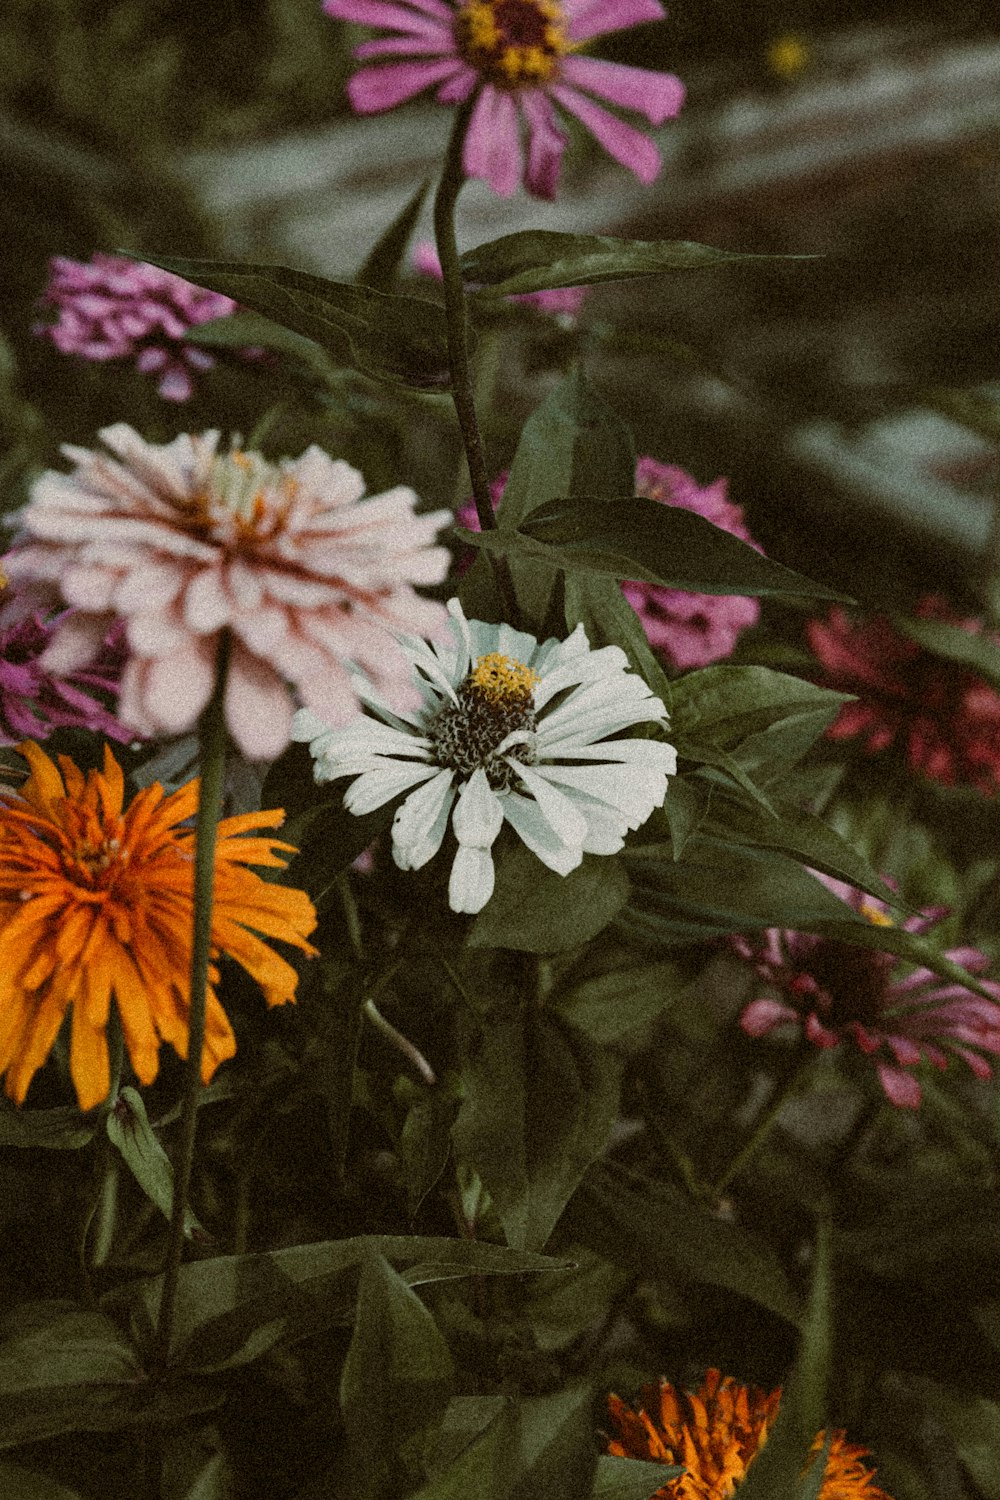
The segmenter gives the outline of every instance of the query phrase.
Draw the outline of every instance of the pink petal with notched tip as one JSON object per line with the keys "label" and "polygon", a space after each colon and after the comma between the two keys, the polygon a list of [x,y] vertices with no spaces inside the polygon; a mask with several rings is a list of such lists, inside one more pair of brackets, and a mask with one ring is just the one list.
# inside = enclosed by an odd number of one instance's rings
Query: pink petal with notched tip
{"label": "pink petal with notched tip", "polygon": [[528,143],[525,182],[528,191],[544,199],[555,199],[563,156],[569,140],[558,127],[553,109],[545,94],[540,91],[524,91],[521,100],[521,108],[528,125]]}
{"label": "pink petal with notched tip", "polygon": [[454,56],[426,62],[409,62],[362,69],[349,80],[347,87],[350,101],[356,112],[363,114],[385,111],[413,97],[436,83],[444,81],[464,69],[464,65]]}
{"label": "pink petal with notched tip", "polygon": [[568,35],[571,41],[578,42],[643,23],[662,19],[667,13],[657,0],[563,0],[563,11],[567,24]]}
{"label": "pink petal with notched tip", "polygon": [[641,113],[655,126],[678,114],[684,102],[685,88],[681,80],[673,75],[582,56],[569,56],[562,62],[561,75],[572,84],[622,107]]}
{"label": "pink petal with notched tip", "polygon": [[651,183],[658,174],[662,163],[659,150],[649,138],[633,127],[618,119],[574,89],[561,84],[552,84],[548,92],[570,113],[579,119],[612,157],[630,170],[645,184]]}
{"label": "pink petal with notched tip", "polygon": [[224,717],[235,744],[251,760],[275,759],[289,742],[292,711],[292,704],[287,688],[273,668],[259,658],[252,656],[237,645],[233,652],[224,699]]}
{"label": "pink petal with notched tip", "polygon": [[516,103],[511,95],[486,84],[474,108],[470,119],[463,152],[463,164],[466,175],[484,180],[500,196],[509,197],[515,192],[521,178],[522,158]]}
{"label": "pink petal with notched tip", "polygon": [[881,1063],[877,1067],[878,1076],[884,1091],[892,1104],[897,1107],[915,1109],[920,1106],[922,1095],[920,1084],[914,1076],[898,1068],[894,1068],[887,1064]]}
{"label": "pink petal with notched tip", "polygon": [[186,641],[179,649],[164,657],[151,660],[134,658],[127,664],[123,674],[119,710],[122,721],[144,727],[149,724],[164,733],[181,733],[191,727],[209,701],[214,679],[214,642],[211,647]]}

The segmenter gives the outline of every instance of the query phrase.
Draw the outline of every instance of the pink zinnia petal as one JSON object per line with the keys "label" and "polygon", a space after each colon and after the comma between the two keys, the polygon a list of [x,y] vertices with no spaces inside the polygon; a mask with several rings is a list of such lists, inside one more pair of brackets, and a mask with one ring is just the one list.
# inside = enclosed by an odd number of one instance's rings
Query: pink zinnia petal
{"label": "pink zinnia petal", "polygon": [[892,1104],[899,1108],[917,1109],[922,1101],[922,1092],[919,1082],[913,1075],[884,1063],[880,1063],[877,1067],[878,1077],[885,1093]]}
{"label": "pink zinnia petal", "polygon": [[528,142],[525,184],[529,192],[545,199],[555,199],[563,156],[569,140],[559,128],[550,102],[541,91],[525,91],[521,98],[521,108],[528,125]]}
{"label": "pink zinnia petal", "polygon": [[472,111],[463,151],[463,165],[467,176],[485,180],[497,195],[508,197],[515,192],[521,177],[522,157],[516,103],[510,94],[486,85]]}
{"label": "pink zinnia petal", "polygon": [[638,24],[662,19],[667,14],[658,0],[563,0],[563,10],[568,23],[568,34],[572,41],[579,42],[610,32],[631,27]]}
{"label": "pink zinnia petal", "polygon": [[348,84],[348,92],[351,103],[356,112],[363,114],[385,111],[413,97],[434,84],[464,70],[464,65],[455,57],[447,57],[438,60],[425,62],[409,62],[362,69],[351,78]]}
{"label": "pink zinnia petal", "polygon": [[766,1034],[783,1022],[801,1020],[799,1015],[792,1007],[764,996],[749,1003],[744,1009],[740,1018],[740,1025],[747,1035],[758,1037]]}
{"label": "pink zinnia petal", "polygon": [[[371,15],[389,8],[395,10],[396,6],[384,5],[382,0],[324,0],[323,7],[324,12],[334,18],[377,26],[394,24],[377,19],[365,19]],[[415,10],[437,18],[450,25],[454,14],[453,9],[442,0],[407,0],[407,4]]]}
{"label": "pink zinnia petal", "polygon": [[453,13],[446,5],[418,8],[403,4],[386,3],[386,0],[333,0],[323,7],[327,14],[358,24],[426,36],[432,29],[439,35],[451,40]]}
{"label": "pink zinnia petal", "polygon": [[629,169],[645,184],[651,183],[658,175],[662,163],[659,150],[650,138],[626,123],[618,119],[574,89],[561,84],[553,84],[548,91],[568,112],[576,116],[589,130],[611,156]]}
{"label": "pink zinnia petal", "polygon": [[224,699],[224,717],[234,742],[249,760],[273,760],[284,750],[290,739],[292,706],[288,690],[277,673],[271,666],[236,646],[233,653]]}
{"label": "pink zinnia petal", "polygon": [[685,88],[682,82],[673,75],[582,56],[568,56],[562,64],[562,76],[572,84],[611,102],[642,114],[655,126],[678,114],[684,102]]}

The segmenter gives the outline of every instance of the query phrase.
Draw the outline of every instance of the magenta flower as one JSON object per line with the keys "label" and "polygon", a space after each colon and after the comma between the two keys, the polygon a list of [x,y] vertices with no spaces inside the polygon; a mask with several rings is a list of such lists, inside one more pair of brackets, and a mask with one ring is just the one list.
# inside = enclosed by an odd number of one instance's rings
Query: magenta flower
{"label": "magenta flower", "polygon": [[[682,669],[701,667],[730,656],[741,632],[757,623],[761,607],[754,597],[705,595],[667,588],[644,582],[625,582],[622,590],[640,619],[649,642],[671,666]],[[693,511],[762,551],[744,525],[742,509],[726,499],[726,478],[721,478],[702,488],[683,470],[644,456],[637,461],[635,493]],[[474,503],[469,499],[457,514],[456,521],[470,530],[480,530]],[[491,485],[494,508],[499,502],[507,477],[504,471]]]}
{"label": "magenta flower", "polygon": [[11,746],[26,739],[45,740],[56,728],[83,728],[122,742],[136,737],[133,731],[121,724],[102,699],[113,699],[117,694],[125,654],[123,633],[119,626],[106,633],[91,664],[61,677],[42,665],[42,657],[67,614],[46,621],[43,612],[5,586],[0,591],[0,745]]}
{"label": "magenta flower", "polygon": [[157,390],[163,399],[180,403],[193,394],[192,374],[214,367],[215,358],[207,351],[186,342],[185,335],[191,327],[234,312],[238,305],[225,295],[196,286],[155,266],[98,252],[88,264],[57,255],[50,260],[50,279],[40,304],[58,310],[55,323],[37,323],[34,331],[50,338],[60,351],[94,361],[134,358],[137,370],[158,376]]}
{"label": "magenta flower", "polygon": [[[896,1107],[918,1108],[922,1095],[918,1079],[909,1070],[924,1060],[943,1070],[951,1053],[963,1059],[978,1079],[990,1079],[993,1069],[982,1053],[1000,1054],[1000,983],[982,981],[996,1000],[989,1000],[920,966],[906,974],[895,956],[832,939],[771,928],[753,938],[733,934],[728,941],[733,951],[750,964],[773,993],[753,999],[743,1010],[740,1023],[746,1034],[757,1038],[788,1022],[797,1025],[811,1044],[824,1050],[852,1042],[864,1055],[874,1059],[881,1087]],[[893,925],[886,904],[832,878],[819,875],[827,886],[875,925]],[[949,949],[945,956],[977,975],[987,969],[990,959],[975,947]],[[905,920],[901,926],[908,932],[924,933],[945,914],[940,907]]]}
{"label": "magenta flower", "polygon": [[[659,0],[391,0],[324,0],[324,10],[333,17],[387,30],[388,36],[363,43],[354,54],[360,59],[394,57],[405,59],[362,69],[349,81],[348,94],[357,113],[381,113],[433,86],[440,103],[462,104],[479,90],[465,138],[463,164],[466,175],[484,180],[501,196],[511,196],[522,177],[529,193],[553,199],[567,139],[558,123],[554,104],[578,119],[610,154],[647,184],[657,176],[661,163],[659,151],[648,136],[595,103],[590,94],[640,114],[656,126],[680,112],[685,88],[675,76],[579,55],[582,45],[593,38],[665,15]],[[522,121],[526,132],[527,164],[522,150]]]}
{"label": "magenta flower", "polygon": [[49,593],[74,610],[51,642],[42,663],[65,674],[91,661],[113,619],[124,618],[130,656],[122,674],[119,712],[123,721],[149,736],[184,733],[194,727],[212,692],[220,634],[229,631],[232,650],[223,711],[233,740],[250,759],[273,759],[287,746],[295,703],[306,705],[329,726],[344,723],[359,712],[359,669],[366,687],[400,710],[419,700],[410,660],[396,639],[400,634],[433,635],[448,622],[444,606],[417,594],[414,586],[441,582],[450,556],[433,541],[450,512],[415,513],[416,494],[402,485],[366,498],[362,474],[313,446],[296,459],[272,462],[236,447],[220,452],[219,432],[179,436],[167,445],[147,443],[125,423],[101,431],[107,452],[67,447],[75,471],[42,473],[20,515],[23,531],[2,563],[9,577]]}
{"label": "magenta flower", "polygon": [[[844,705],[826,735],[835,740],[858,738],[869,752],[878,753],[898,743],[910,769],[946,785],[966,784],[991,797],[1000,786],[1000,694],[972,670],[941,659],[898,631],[890,619],[880,614],[853,625],[841,607],[834,607],[826,621],[810,621],[807,627],[808,640],[824,670],[824,683],[855,695],[857,700]],[[974,634],[982,632],[982,622],[957,616],[938,596],[924,596],[913,611],[918,618],[940,620]]]}
{"label": "magenta flower", "polygon": [[[537,292],[512,295],[504,300],[513,303],[520,303],[534,308],[557,319],[564,327],[571,327],[579,315],[587,292],[587,287],[571,287],[541,290]],[[435,245],[429,241],[420,241],[414,247],[411,258],[412,264],[418,274],[440,280],[442,276],[441,264]]]}

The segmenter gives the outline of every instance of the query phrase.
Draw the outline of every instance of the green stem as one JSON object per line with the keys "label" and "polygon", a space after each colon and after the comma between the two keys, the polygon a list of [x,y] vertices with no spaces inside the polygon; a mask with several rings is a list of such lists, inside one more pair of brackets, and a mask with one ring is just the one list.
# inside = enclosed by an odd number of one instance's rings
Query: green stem
{"label": "green stem", "polygon": [[770,1100],[749,1137],[709,1189],[710,1198],[717,1200],[733,1180],[738,1177],[769,1135],[788,1102],[799,1089],[815,1062],[815,1051],[810,1045],[807,1052],[799,1051],[798,1060],[789,1070],[783,1081],[779,1081]]}
{"label": "green stem", "polygon": [[436,1085],[437,1079],[430,1064],[414,1043],[395,1028],[380,1012],[372,999],[368,998],[364,1003],[364,1013],[375,1027],[399,1052],[409,1060],[426,1084],[430,1086]]}
{"label": "green stem", "polygon": [[183,1249],[185,1214],[192,1172],[204,1043],[215,867],[216,837],[224,790],[226,741],[223,702],[229,667],[230,639],[226,632],[220,638],[216,664],[215,688],[199,724],[201,779],[195,838],[194,899],[190,986],[189,1033],[184,1082],[180,1136],[175,1167],[168,1245],[154,1349],[154,1369],[161,1373],[168,1360]]}
{"label": "green stem", "polygon": [[[455,211],[458,197],[465,180],[462,153],[470,117],[478,97],[475,93],[458,111],[448,146],[442,175],[434,200],[434,225],[437,248],[442,270],[452,395],[463,440],[480,528],[484,533],[496,528],[482,439],[475,403],[469,353],[467,303],[459,262],[455,228]],[[507,618],[516,622],[517,607],[513,584],[505,559],[491,555],[497,586]]]}

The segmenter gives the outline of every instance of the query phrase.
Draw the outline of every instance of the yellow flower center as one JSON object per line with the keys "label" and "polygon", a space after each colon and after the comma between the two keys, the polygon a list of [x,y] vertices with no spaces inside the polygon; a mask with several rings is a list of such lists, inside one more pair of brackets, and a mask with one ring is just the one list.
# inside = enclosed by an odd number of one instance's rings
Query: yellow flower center
{"label": "yellow flower center", "polygon": [[479,657],[474,668],[469,675],[468,682],[478,695],[494,704],[520,704],[530,701],[535,686],[539,680],[539,674],[520,661],[500,653],[491,653]]}
{"label": "yellow flower center", "polygon": [[238,448],[215,458],[205,490],[194,497],[186,522],[198,533],[238,547],[271,540],[282,529],[296,494],[296,481],[258,454],[245,452]]}
{"label": "yellow flower center", "polygon": [[560,58],[570,49],[564,26],[562,8],[557,0],[468,0],[458,11],[455,23],[456,42],[462,57],[494,85],[508,89],[547,83],[557,75]]}
{"label": "yellow flower center", "polygon": [[894,923],[892,918],[869,901],[862,901],[859,910],[861,915],[872,925],[883,927],[893,927]]}

